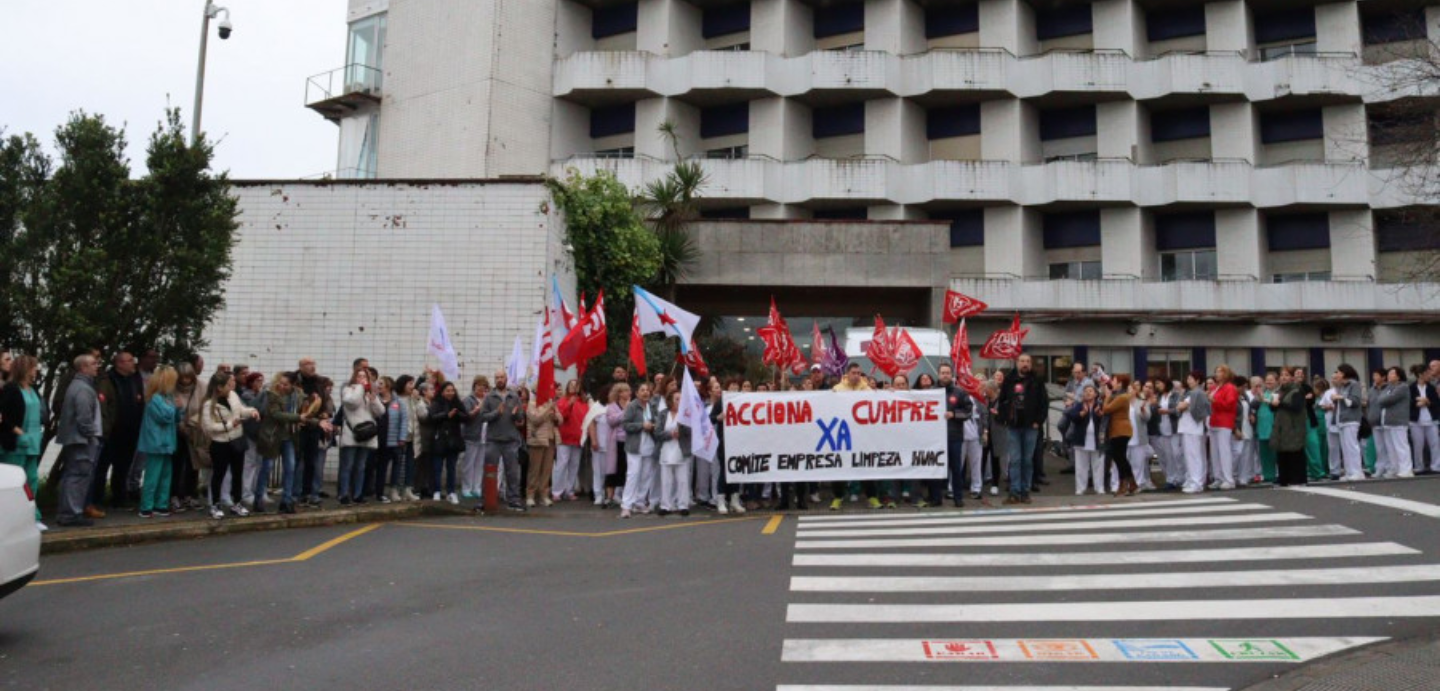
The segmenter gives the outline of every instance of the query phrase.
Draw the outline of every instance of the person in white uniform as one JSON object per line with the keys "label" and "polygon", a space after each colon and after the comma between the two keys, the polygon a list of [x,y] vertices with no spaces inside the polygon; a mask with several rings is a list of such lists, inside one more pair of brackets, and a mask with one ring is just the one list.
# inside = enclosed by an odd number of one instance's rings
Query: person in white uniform
{"label": "person in white uniform", "polygon": [[1350,364],[1342,363],[1332,375],[1333,387],[1329,390],[1331,407],[1327,411],[1327,417],[1333,421],[1334,433],[1328,440],[1332,457],[1337,453],[1335,448],[1339,448],[1342,480],[1349,482],[1361,481],[1365,479],[1359,435],[1360,422],[1363,414],[1362,389],[1358,373]]}
{"label": "person in white uniform", "polygon": [[1186,397],[1177,405],[1180,416],[1178,431],[1181,438],[1186,475],[1186,479],[1182,489],[1186,494],[1195,494],[1204,491],[1206,477],[1205,420],[1210,414],[1210,400],[1202,387],[1203,375],[1197,371],[1191,371],[1186,380],[1188,391]]}
{"label": "person in white uniform", "polygon": [[1408,431],[1411,407],[1410,388],[1405,381],[1403,371],[1399,366],[1387,369],[1385,383],[1373,404],[1378,406],[1378,415],[1374,431],[1377,447],[1376,474],[1386,478],[1413,478],[1412,461]]}
{"label": "person in white uniform", "polygon": [[1156,489],[1151,478],[1150,462],[1153,452],[1149,442],[1148,427],[1153,414],[1155,399],[1154,388],[1137,380],[1130,384],[1131,400],[1128,413],[1133,432],[1127,447],[1127,458],[1140,491]]}
{"label": "person in white uniform", "polygon": [[1156,405],[1154,413],[1158,418],[1158,435],[1153,436],[1150,440],[1165,476],[1167,489],[1178,490],[1183,486],[1185,478],[1183,455],[1179,446],[1180,439],[1177,435],[1178,416],[1176,411],[1180,397],[1178,386],[1162,378],[1151,380],[1156,396]]}
{"label": "person in white uniform", "polygon": [[676,511],[682,516],[688,516],[691,499],[691,428],[679,423],[679,391],[667,395],[663,426],[660,435],[662,443],[659,455],[659,466],[662,488],[659,515],[663,516]]}
{"label": "person in white uniform", "polygon": [[1237,376],[1236,385],[1240,392],[1236,425],[1236,438],[1233,443],[1237,467],[1237,485],[1244,486],[1261,481],[1257,438],[1255,427],[1259,397],[1256,391],[1263,386],[1263,380],[1253,376],[1248,380]]}
{"label": "person in white uniform", "polygon": [[1084,495],[1093,481],[1095,494],[1105,494],[1104,436],[1105,422],[1095,386],[1092,382],[1086,381],[1081,389],[1078,400],[1065,411],[1061,430],[1067,444],[1071,447],[1075,470],[1075,494]]}

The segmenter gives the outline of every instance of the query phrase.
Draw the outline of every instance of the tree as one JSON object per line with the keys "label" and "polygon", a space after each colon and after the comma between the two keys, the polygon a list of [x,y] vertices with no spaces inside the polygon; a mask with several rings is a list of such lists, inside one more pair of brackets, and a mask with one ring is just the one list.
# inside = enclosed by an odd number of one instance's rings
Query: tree
{"label": "tree", "polygon": [[0,257],[6,257],[2,270],[0,344],[38,356],[44,366],[39,391],[47,397],[65,362],[92,346],[106,353],[153,348],[171,360],[187,356],[206,345],[204,332],[224,302],[224,283],[229,277],[237,213],[226,175],[212,173],[213,146],[202,136],[194,146],[188,144],[178,110],[171,109],[150,138],[146,159],[148,176],[131,180],[124,135],[100,116],[77,112],[56,131],[57,166],[41,151],[33,135],[11,136],[0,145]]}
{"label": "tree", "polygon": [[666,175],[647,184],[637,201],[660,242],[662,260],[658,271],[652,280],[653,287],[673,301],[677,284],[687,276],[689,269],[698,258],[698,251],[691,236],[686,232],[688,224],[699,217],[700,191],[707,181],[707,176],[697,160],[684,160],[680,155],[678,135],[673,124],[667,121],[659,126],[660,134],[669,141],[678,162]]}
{"label": "tree", "polygon": [[602,289],[606,292],[606,317],[612,335],[621,332],[627,334],[633,302],[631,286],[645,284],[655,275],[661,261],[659,240],[644,227],[629,191],[609,171],[601,171],[592,176],[582,176],[572,169],[564,180],[548,179],[546,185],[565,219],[567,240],[574,264],[578,291],[594,296]]}

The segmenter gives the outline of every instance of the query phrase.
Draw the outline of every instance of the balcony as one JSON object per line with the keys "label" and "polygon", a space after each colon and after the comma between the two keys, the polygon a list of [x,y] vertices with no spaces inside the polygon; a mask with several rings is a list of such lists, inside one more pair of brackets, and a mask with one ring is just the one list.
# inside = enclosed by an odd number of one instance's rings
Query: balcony
{"label": "balcony", "polygon": [[337,122],[367,106],[378,105],[381,101],[381,92],[383,85],[383,72],[376,68],[356,63],[310,77],[306,82],[305,105],[332,122]]}
{"label": "balcony", "polygon": [[[1370,172],[1359,162],[1302,162],[1258,168],[1243,160],[1178,161],[1157,165],[1136,165],[1126,159],[1063,161],[1026,165],[1002,161],[934,161],[907,165],[888,158],[777,160],[755,157],[740,159],[700,159],[710,179],[702,195],[710,199],[798,204],[819,200],[873,201],[900,204],[923,204],[941,199],[1036,205],[1064,202],[1095,202],[1155,207],[1181,203],[1206,204],[1249,204],[1263,209],[1301,204],[1360,206],[1368,204],[1374,183]],[[665,175],[672,163],[648,158],[616,159],[579,156],[552,165],[552,173],[561,177],[568,166],[587,174],[608,169],[632,189]]]}
{"label": "balcony", "polygon": [[1140,280],[1028,280],[1009,278],[977,278],[951,279],[949,288],[968,294],[985,296],[992,312],[1007,314],[1020,310],[1036,318],[1093,315],[1109,317],[1178,320],[1232,319],[1261,316],[1271,319],[1284,317],[1340,319],[1349,318],[1385,319],[1394,318],[1415,319],[1417,313],[1427,313],[1432,321],[1438,317],[1427,298],[1437,286],[1397,291],[1388,286],[1361,280],[1275,284],[1248,277],[1242,280],[1156,282]]}

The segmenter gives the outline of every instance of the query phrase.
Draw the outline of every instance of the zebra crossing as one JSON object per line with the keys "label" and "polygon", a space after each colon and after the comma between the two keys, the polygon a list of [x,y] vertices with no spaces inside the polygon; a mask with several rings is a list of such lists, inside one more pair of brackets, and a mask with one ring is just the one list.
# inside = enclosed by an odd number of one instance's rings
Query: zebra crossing
{"label": "zebra crossing", "polygon": [[1353,528],[1229,496],[1125,504],[912,514],[850,514],[801,517],[796,530],[779,691],[1218,691],[1249,683],[1291,666],[1387,639],[1387,627],[1397,620],[1440,617],[1440,563],[1411,546],[1369,537]]}

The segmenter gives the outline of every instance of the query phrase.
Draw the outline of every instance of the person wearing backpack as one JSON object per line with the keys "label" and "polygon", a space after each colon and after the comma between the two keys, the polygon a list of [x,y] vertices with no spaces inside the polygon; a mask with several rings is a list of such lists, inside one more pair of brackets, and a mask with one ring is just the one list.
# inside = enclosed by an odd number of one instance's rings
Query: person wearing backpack
{"label": "person wearing backpack", "polygon": [[1179,427],[1186,471],[1186,478],[1182,491],[1187,494],[1201,493],[1205,488],[1206,472],[1206,463],[1205,440],[1206,436],[1205,421],[1211,412],[1210,399],[1203,387],[1204,375],[1198,371],[1191,371],[1186,378],[1187,393],[1176,409],[1180,412]]}

